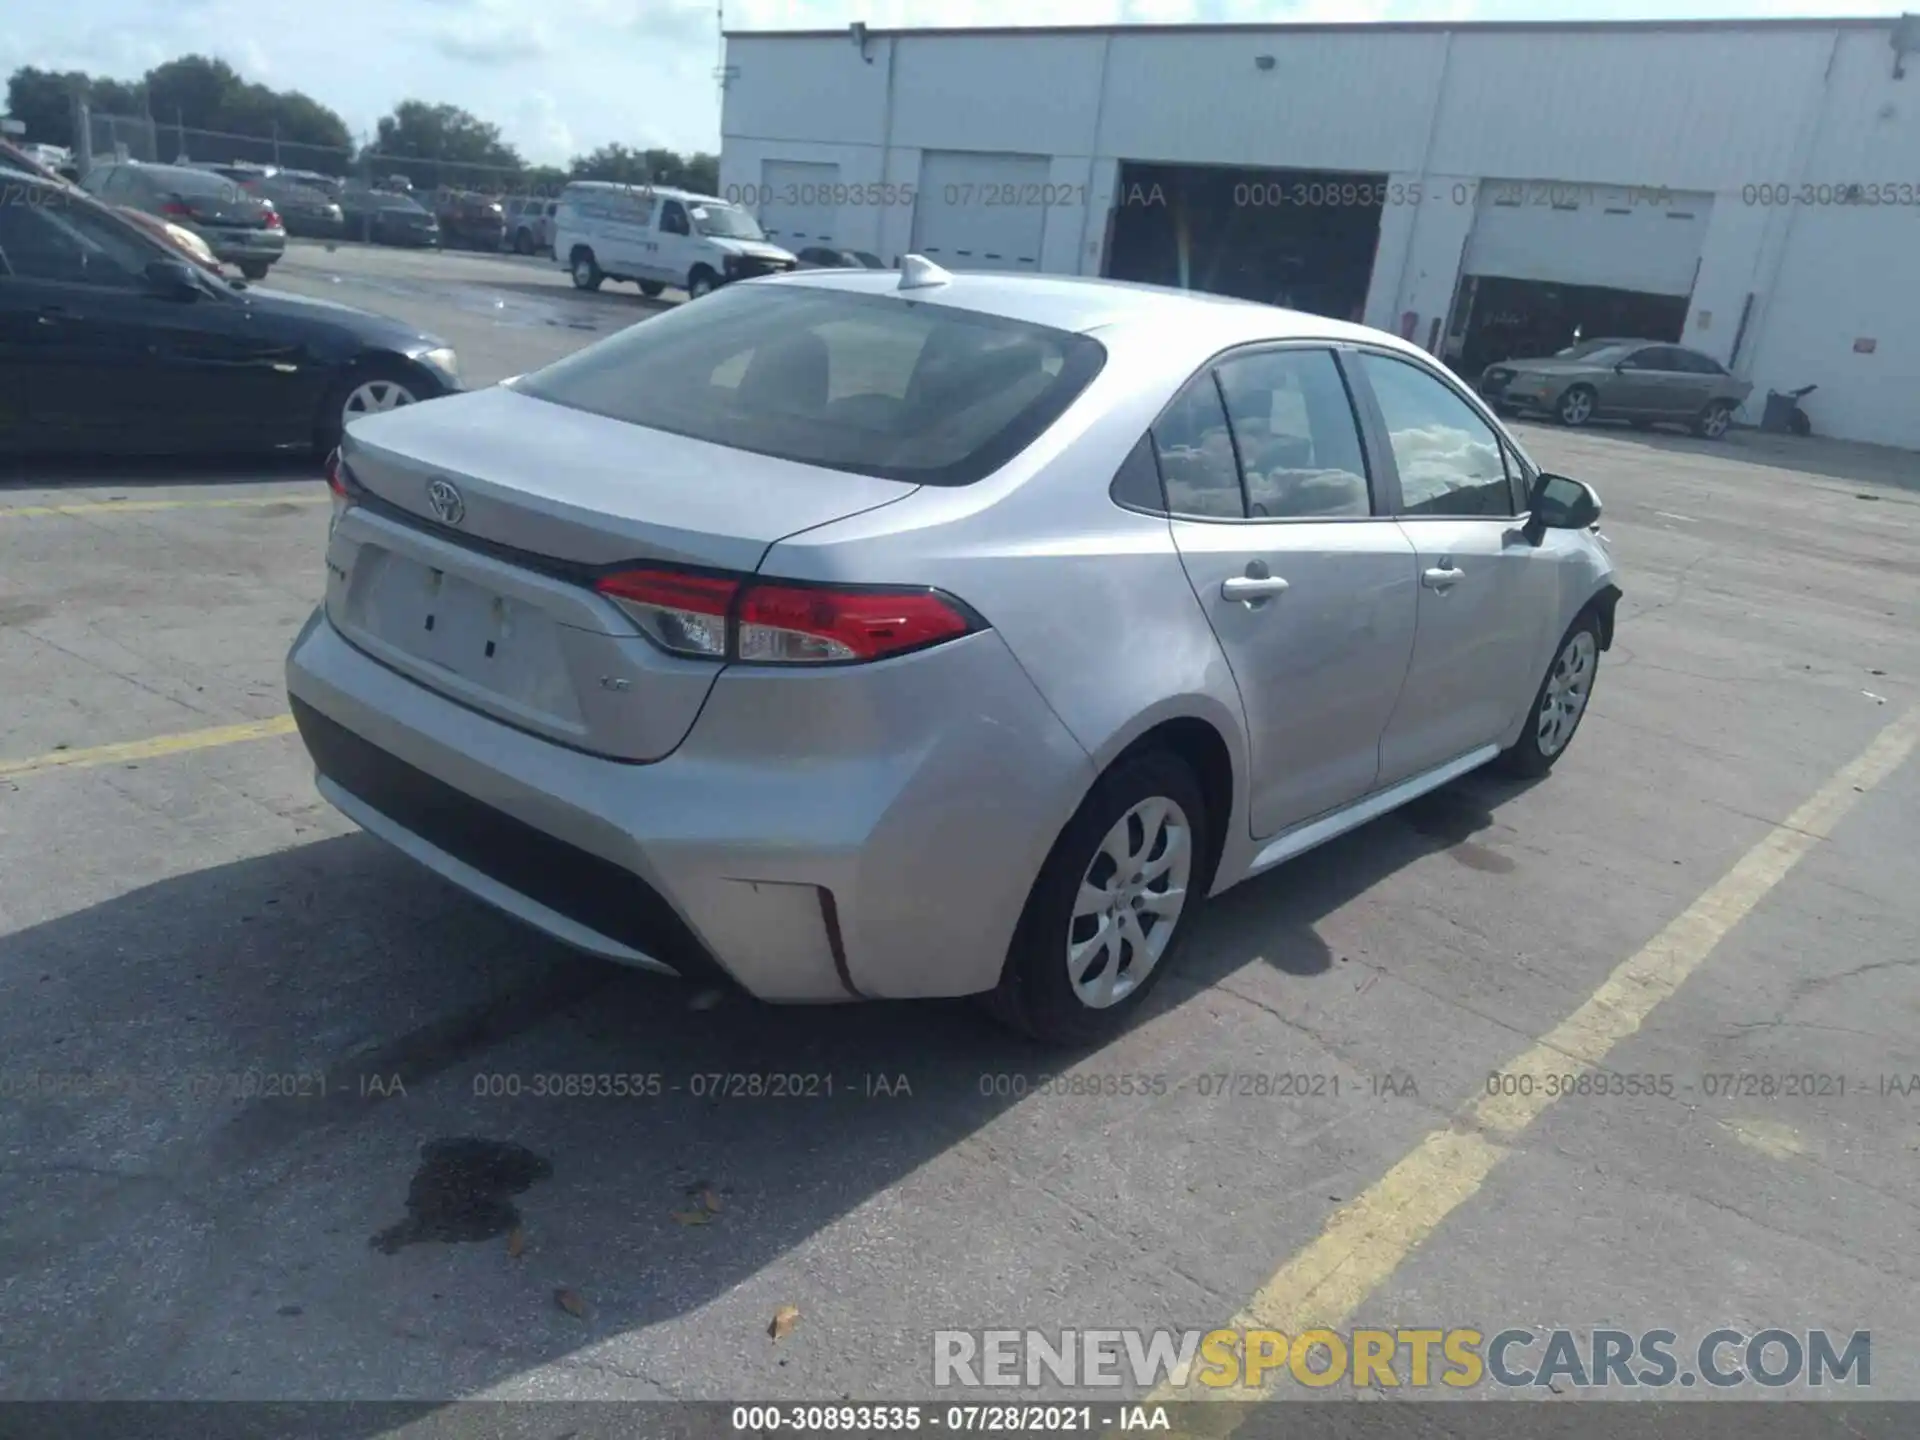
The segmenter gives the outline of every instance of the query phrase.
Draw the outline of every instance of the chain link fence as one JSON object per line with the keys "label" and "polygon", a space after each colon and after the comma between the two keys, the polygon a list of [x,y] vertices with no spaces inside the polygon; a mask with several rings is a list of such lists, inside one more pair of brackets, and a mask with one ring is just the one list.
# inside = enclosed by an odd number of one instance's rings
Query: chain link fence
{"label": "chain link fence", "polygon": [[194,163],[249,164],[305,171],[384,184],[403,179],[418,191],[454,190],[496,197],[538,194],[549,197],[558,194],[559,185],[530,186],[522,172],[514,169],[387,154],[377,150],[313,145],[269,136],[247,135],[182,126],[152,117],[102,114],[89,114],[89,133],[95,162],[117,158],[161,164]]}

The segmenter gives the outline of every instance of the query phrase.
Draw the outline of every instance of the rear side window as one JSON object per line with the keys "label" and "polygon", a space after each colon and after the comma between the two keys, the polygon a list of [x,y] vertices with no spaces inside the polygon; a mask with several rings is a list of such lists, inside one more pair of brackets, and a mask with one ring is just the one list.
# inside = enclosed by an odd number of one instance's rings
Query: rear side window
{"label": "rear side window", "polygon": [[1102,368],[1106,351],[1089,337],[918,300],[799,287],[746,284],[727,288],[632,327],[523,378],[516,387],[522,394],[651,428],[815,466],[917,483],[963,486],[1006,464],[1053,424]]}
{"label": "rear side window", "polygon": [[1219,365],[1220,381],[1245,481],[1249,513],[1253,518],[1351,518],[1371,515],[1371,502],[1359,431],[1352,405],[1331,351],[1316,349],[1291,349],[1260,352],[1230,359]]}

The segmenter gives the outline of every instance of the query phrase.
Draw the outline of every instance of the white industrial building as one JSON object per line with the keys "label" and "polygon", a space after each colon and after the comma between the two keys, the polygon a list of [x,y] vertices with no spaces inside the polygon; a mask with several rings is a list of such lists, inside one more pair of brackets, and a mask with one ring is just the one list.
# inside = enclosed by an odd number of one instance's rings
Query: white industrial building
{"label": "white industrial building", "polygon": [[1920,35],[1920,20],[1240,26],[729,33],[727,40],[721,190],[746,202],[781,243],[929,255],[944,265],[1117,276],[1210,289],[1351,317],[1414,338],[1462,370],[1585,335],[1644,334],[1701,348],[1757,384],[1743,419],[1757,420],[1767,389],[1819,385],[1808,404],[1817,432],[1920,450]]}

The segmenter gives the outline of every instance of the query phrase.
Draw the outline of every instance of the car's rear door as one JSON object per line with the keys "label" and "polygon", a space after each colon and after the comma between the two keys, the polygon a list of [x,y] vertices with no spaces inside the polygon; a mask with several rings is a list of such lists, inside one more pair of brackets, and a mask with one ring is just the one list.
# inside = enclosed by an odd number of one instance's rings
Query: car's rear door
{"label": "car's rear door", "polygon": [[1380,738],[1399,696],[1413,646],[1418,582],[1413,547],[1384,504],[1376,503],[1356,414],[1333,348],[1306,343],[1237,351],[1196,375],[1151,431],[1176,544],[1193,587],[1234,674],[1246,717],[1251,753],[1251,829],[1257,839],[1276,834],[1367,794],[1377,780]]}
{"label": "car's rear door", "polygon": [[1405,687],[1381,743],[1379,784],[1385,786],[1462,757],[1499,740],[1533,697],[1543,650],[1562,626],[1558,545],[1532,545],[1521,532],[1526,478],[1498,430],[1455,384],[1434,368],[1402,353],[1366,348],[1354,352],[1351,370],[1403,531],[1417,553],[1418,623]]}

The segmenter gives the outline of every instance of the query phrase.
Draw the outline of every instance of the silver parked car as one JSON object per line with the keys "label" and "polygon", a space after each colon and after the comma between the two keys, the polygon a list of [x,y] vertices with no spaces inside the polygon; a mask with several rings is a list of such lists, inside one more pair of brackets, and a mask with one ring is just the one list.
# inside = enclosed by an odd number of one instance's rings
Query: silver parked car
{"label": "silver parked car", "polygon": [[1502,411],[1536,410],[1551,413],[1564,424],[1576,427],[1596,418],[1625,419],[1643,428],[1658,422],[1681,423],[1707,438],[1720,439],[1752,389],[1752,382],[1733,377],[1719,362],[1700,352],[1667,343],[1644,340],[1595,338],[1578,342],[1549,358],[1503,361],[1486,368],[1480,381],[1480,392]]}
{"label": "silver parked car", "polygon": [[1620,596],[1588,486],[1538,470],[1486,410],[1423,353],[1389,334],[1244,302],[1086,279],[946,273],[910,256],[900,272],[823,269],[726,287],[499,387],[352,423],[336,457],[327,593],[288,657],[291,704],[326,798],[361,825],[485,900],[586,951],[637,966],[732,980],[763,1000],[802,1002],[982,994],[1004,1018],[1049,1041],[1084,1042],[1123,1022],[1166,968],[1205,898],[1493,760],[1539,776],[1565,751],[1586,709]]}

